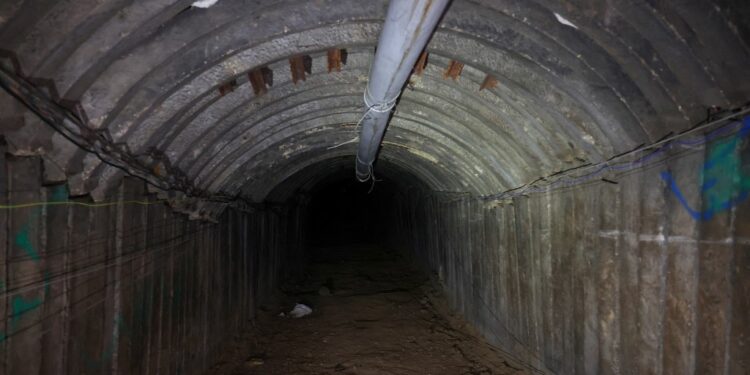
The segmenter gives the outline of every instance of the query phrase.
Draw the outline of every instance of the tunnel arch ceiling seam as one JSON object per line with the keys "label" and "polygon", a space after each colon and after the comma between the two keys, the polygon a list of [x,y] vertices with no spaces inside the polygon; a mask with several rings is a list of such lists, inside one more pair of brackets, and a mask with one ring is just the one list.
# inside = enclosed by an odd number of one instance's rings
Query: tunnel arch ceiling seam
{"label": "tunnel arch ceiling seam", "polygon": [[[626,17],[634,10],[616,7],[607,24],[600,19],[579,14],[571,17],[570,9],[564,10],[552,2],[526,3],[504,8],[496,3],[480,1],[455,1],[433,43],[428,46],[431,58],[427,75],[419,78],[424,85],[417,93],[431,99],[454,100],[458,97],[466,97],[466,102],[454,102],[459,107],[470,109],[476,108],[465,104],[474,101],[497,105],[485,114],[505,120],[517,135],[507,140],[512,144],[532,144],[539,150],[547,151],[557,147],[558,152],[534,152],[529,156],[541,158],[530,169],[528,162],[520,163],[499,154],[479,163],[484,171],[498,170],[498,163],[508,163],[507,168],[512,172],[531,170],[531,175],[541,175],[561,164],[559,160],[567,145],[574,150],[569,160],[594,160],[611,155],[612,151],[587,148],[588,142],[581,142],[580,129],[601,129],[592,136],[598,148],[610,143],[621,150],[686,126],[685,117],[696,118],[700,110],[717,102],[738,104],[744,94],[742,89],[723,86],[716,78],[716,64],[701,51],[695,52],[700,44],[682,37],[686,33],[708,29],[703,25],[694,26],[694,11],[684,9],[664,21],[659,10],[649,9],[650,18],[634,22]],[[163,62],[146,71],[127,92],[138,86],[158,94],[148,110],[128,110],[148,97],[127,94],[116,99],[118,103],[107,113],[106,127],[134,146],[152,143],[137,140],[144,135],[121,130],[129,123],[138,125],[131,130],[142,132],[148,128],[158,132],[149,137],[165,144],[164,152],[172,152],[175,144],[190,144],[189,149],[203,141],[203,137],[188,137],[186,131],[194,123],[202,121],[206,124],[219,123],[247,103],[240,100],[234,106],[226,101],[239,91],[236,89],[220,97],[215,90],[233,77],[260,66],[282,65],[289,56],[301,53],[320,54],[331,48],[347,48],[356,61],[358,52],[363,57],[362,68],[368,63],[366,49],[372,48],[379,23],[378,15],[382,16],[383,3],[378,3],[367,9],[377,10],[365,17],[356,11],[351,14],[340,6],[335,9],[347,21],[327,27],[324,20],[310,27],[266,34],[270,37],[265,43],[279,43],[276,38],[301,41],[300,35],[318,29],[322,35],[337,27],[342,30],[355,24],[370,25],[359,34],[357,42],[344,32],[332,32],[326,40],[305,39],[314,42],[301,48],[277,53],[276,57],[263,59],[261,49],[229,48],[229,54],[217,50],[209,59],[220,64],[209,64],[203,68],[173,69],[176,54],[169,52],[151,55]],[[201,15],[195,12],[174,18],[164,29],[171,34],[141,36],[146,43],[164,43],[180,28],[188,30],[185,25],[207,15],[216,19],[232,19],[231,23],[183,38],[199,45],[208,40],[231,34],[228,30],[241,30],[242,17],[229,11],[230,7],[216,13],[223,5],[219,3]],[[708,78],[700,83],[709,92],[719,93],[724,99],[713,102],[705,102],[710,95],[689,94],[682,90],[687,70],[674,70],[675,52],[689,50],[690,62],[702,69]],[[440,80],[437,76],[444,62],[453,60],[465,64],[464,71],[456,83]],[[515,74],[503,73],[507,66],[498,66],[499,61],[523,66],[532,61],[540,68],[537,81],[529,81],[520,69]],[[500,86],[469,95],[464,87],[468,84],[478,86],[483,74],[497,77]],[[535,126],[557,137],[542,137],[551,141],[540,149],[536,145],[538,138],[516,139]],[[731,57],[727,66],[736,67],[747,61],[747,46],[737,52],[722,54]],[[485,127],[501,132],[499,125],[476,119],[459,124],[470,129]],[[671,38],[678,39],[677,48],[662,55],[647,46],[665,44]],[[118,178],[118,174],[96,166],[89,178],[110,176],[106,180]],[[111,64],[120,59],[110,57],[102,64],[109,64],[106,70],[89,63],[82,73],[99,70],[103,73],[112,68]],[[470,61],[463,61],[456,44],[469,45],[474,52]],[[240,70],[228,70],[230,60],[239,56],[248,59]],[[557,22],[553,13],[561,14],[577,26],[575,30]],[[87,80],[101,85],[114,75],[99,75],[94,82],[89,74]],[[298,2],[291,1],[275,6],[269,14],[280,14],[284,7]],[[577,72],[573,76],[556,83],[548,77],[564,77],[560,73]],[[590,97],[580,95],[580,82],[587,81]],[[146,50],[140,43],[132,43],[131,55]],[[438,121],[432,124],[436,130],[456,128]],[[643,82],[641,73],[649,69],[654,82]],[[326,75],[318,69],[321,80],[320,91],[326,90]],[[229,145],[229,141],[216,134],[216,139],[207,142]],[[184,125],[181,132],[171,128],[172,118]],[[294,87],[301,94],[308,90],[305,81]],[[412,148],[421,142],[399,142],[400,147]],[[285,80],[289,72],[276,68],[277,75]],[[511,183],[506,176],[506,184],[527,182],[516,176]],[[583,77],[588,73],[600,80],[599,84]],[[236,126],[230,126],[225,135],[235,134],[233,129],[243,123],[238,121]],[[485,182],[485,189],[499,184],[491,179]],[[742,39],[734,29],[728,40]],[[506,149],[496,141],[487,140],[499,150]],[[669,29],[676,21],[683,21],[679,29]],[[165,131],[171,135],[163,140],[156,135]],[[704,39],[716,39],[714,35],[695,34]],[[529,97],[513,97],[528,89]],[[643,31],[661,29],[666,31],[662,34]],[[266,95],[280,87],[275,82]],[[81,81],[63,85],[81,87]],[[601,99],[607,90],[613,99]],[[166,68],[175,72],[159,76]],[[649,25],[641,29],[634,29],[635,24]],[[35,70],[50,70],[40,64]],[[245,81],[240,83],[248,91],[249,83]],[[184,44],[183,51],[196,49]],[[415,108],[412,113],[419,115],[423,110]],[[193,53],[185,55],[197,62]],[[561,92],[547,90],[545,84]],[[128,34],[127,38],[137,38],[137,34]],[[165,86],[159,82],[177,82]],[[28,50],[20,49],[26,58]],[[472,143],[473,136],[463,141]],[[67,74],[75,74],[66,67]],[[96,92],[95,85],[88,92]],[[615,109],[622,105],[622,113]],[[629,120],[626,113],[635,116]],[[566,79],[574,83],[561,83]],[[340,137],[330,133],[337,141]],[[176,80],[167,77],[184,77]],[[75,49],[68,56],[75,56]],[[583,64],[580,70],[575,64]],[[654,66],[660,66],[655,74]],[[85,170],[93,170],[90,164]],[[250,101],[255,97],[247,94]],[[228,186],[237,184],[227,181]],[[487,134],[481,130],[476,134]]]}
{"label": "tunnel arch ceiling seam", "polygon": [[[454,186],[458,186],[462,187],[467,186],[474,186],[476,191],[484,191],[488,187],[476,178],[471,178],[463,174],[458,174],[462,178],[455,178],[447,179],[445,180],[454,182]],[[472,165],[457,161],[458,164],[453,168],[447,168],[451,171],[462,170],[471,170]],[[382,156],[387,158],[387,157],[396,150],[388,149]],[[407,160],[413,163],[420,159],[429,160],[420,156],[417,160],[413,156]],[[275,169],[283,171],[287,168],[276,168],[268,167],[263,170]],[[446,159],[443,157],[430,157],[429,161],[436,159]],[[234,174],[246,174],[240,168]],[[294,162],[295,159],[290,159],[289,165],[300,164]],[[299,153],[301,160],[308,160],[305,156]],[[443,150],[440,154],[448,155],[449,154],[447,150]],[[351,150],[343,149],[341,151],[351,153]],[[310,150],[301,150],[299,151],[310,153]],[[231,180],[235,178],[227,178],[227,180]],[[261,185],[260,189],[264,189]],[[306,165],[303,162],[302,165]]]}
{"label": "tunnel arch ceiling seam", "polygon": [[[209,127],[209,130],[210,128],[212,132],[215,127],[211,126],[213,127]],[[198,137],[196,138],[203,139],[202,137]],[[246,104],[248,103],[244,103],[243,106]],[[271,115],[273,115],[272,113]]]}
{"label": "tunnel arch ceiling seam", "polygon": [[[297,129],[297,127],[293,124],[291,125],[287,125],[287,128],[297,131],[296,135],[297,134],[301,132],[309,132],[313,129],[307,130],[309,129]],[[270,131],[278,131],[277,128],[280,128],[281,125],[275,125],[269,127]],[[455,139],[460,141],[460,137]],[[439,132],[439,129],[435,129],[438,130]],[[314,112],[309,112],[312,113]],[[398,113],[397,116],[398,118]]]}

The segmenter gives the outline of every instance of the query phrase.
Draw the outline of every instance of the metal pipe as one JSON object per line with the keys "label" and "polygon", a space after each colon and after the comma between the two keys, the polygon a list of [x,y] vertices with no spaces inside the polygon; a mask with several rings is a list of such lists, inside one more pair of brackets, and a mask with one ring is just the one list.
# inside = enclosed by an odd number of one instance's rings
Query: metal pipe
{"label": "metal pipe", "polygon": [[384,25],[379,38],[377,50],[370,72],[368,84],[364,96],[365,104],[368,108],[362,120],[356,163],[356,176],[359,181],[366,181],[372,177],[372,168],[393,108],[419,56],[426,45],[450,0],[391,0]]}

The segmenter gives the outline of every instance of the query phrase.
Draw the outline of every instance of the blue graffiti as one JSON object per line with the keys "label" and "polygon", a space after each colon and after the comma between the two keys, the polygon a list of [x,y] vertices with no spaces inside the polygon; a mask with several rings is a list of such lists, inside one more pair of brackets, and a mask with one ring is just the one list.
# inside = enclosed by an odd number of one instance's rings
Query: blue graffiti
{"label": "blue graffiti", "polygon": [[[40,256],[38,252],[32,243],[30,234],[31,230],[31,223],[27,223],[22,226],[20,230],[16,235],[14,241],[17,247],[21,248],[28,257],[35,261],[40,261]],[[34,219],[33,216],[30,221]]]}
{"label": "blue graffiti", "polygon": [[[41,208],[36,208],[31,212],[27,221],[20,229],[16,235],[14,241],[17,247],[23,250],[26,255],[31,259],[35,261],[40,261],[40,254],[34,246],[31,237],[32,227],[35,222],[40,216],[41,212]],[[67,201],[68,193],[66,186],[58,186],[53,191],[51,197],[51,202],[62,202]]]}
{"label": "blue graffiti", "polygon": [[[8,322],[7,331],[0,331],[0,342],[5,341],[17,328],[23,316],[28,313],[41,307],[45,300],[50,297],[51,288],[50,283],[51,277],[48,271],[44,271],[44,296],[26,298],[20,295],[16,295],[11,298],[10,303],[11,310]],[[30,213],[26,223],[22,225],[14,239],[14,244],[19,248],[32,260],[37,263],[41,260],[39,252],[34,246],[32,239],[32,230],[33,226],[42,213],[41,208],[36,208]],[[53,202],[63,202],[67,200],[68,192],[66,186],[58,186],[53,190],[51,200]],[[0,280],[0,291],[5,290],[5,286]]]}
{"label": "blue graffiti", "polygon": [[741,172],[741,160],[738,150],[744,139],[750,135],[750,115],[743,119],[742,127],[734,136],[726,140],[717,142],[711,146],[706,160],[702,168],[703,182],[700,189],[703,199],[705,208],[701,210],[692,208],[674,179],[670,172],[666,171],[661,172],[661,177],[667,184],[679,202],[691,216],[693,219],[707,221],[713,218],[717,214],[730,209],[750,197],[750,176]]}

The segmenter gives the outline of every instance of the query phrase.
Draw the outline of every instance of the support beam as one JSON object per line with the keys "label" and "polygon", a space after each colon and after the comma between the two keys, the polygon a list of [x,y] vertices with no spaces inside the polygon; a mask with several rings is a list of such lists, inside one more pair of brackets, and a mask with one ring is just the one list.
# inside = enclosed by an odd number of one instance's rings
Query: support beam
{"label": "support beam", "polygon": [[461,73],[463,69],[464,65],[463,63],[453,60],[452,60],[443,75],[443,77],[447,79],[450,78],[454,80],[454,81],[457,80]]}
{"label": "support beam", "polygon": [[293,83],[296,84],[300,81],[306,81],[306,73],[311,74],[312,58],[308,55],[299,55],[290,58],[289,60]]}
{"label": "support beam", "polygon": [[267,67],[261,67],[253,70],[248,73],[248,79],[253,89],[255,96],[260,96],[266,93],[269,87],[273,86],[273,71]]}
{"label": "support beam", "polygon": [[421,76],[424,71],[426,67],[428,57],[428,53],[423,51],[413,69],[415,75]]}
{"label": "support beam", "polygon": [[[141,179],[149,184],[166,192],[181,192],[188,196],[195,197],[204,197],[208,194],[193,186],[184,175],[173,169],[168,169],[162,173],[155,170],[158,166],[158,160],[143,161],[130,154],[126,148],[114,143],[106,132],[91,129],[73,113],[56,103],[43,91],[29,82],[24,78],[0,65],[0,86],[6,91],[25,105],[46,123],[76,145],[87,151],[96,155],[102,162],[119,169],[130,175]],[[169,166],[163,165],[159,168],[166,168]]]}
{"label": "support beam", "polygon": [[237,83],[235,79],[233,79],[219,86],[219,92],[222,97],[234,91],[237,86]]}
{"label": "support beam", "polygon": [[387,126],[391,112],[412,69],[427,43],[450,0],[391,0],[385,22],[378,42],[378,46],[371,69],[367,88],[364,95],[365,103],[368,109],[363,119],[356,162],[356,176],[359,181],[366,181],[372,177],[372,167]]}
{"label": "support beam", "polygon": [[493,88],[497,86],[498,82],[492,75],[489,74],[488,73],[480,86],[479,91],[481,91],[485,89],[489,89]]}
{"label": "support beam", "polygon": [[334,72],[340,72],[342,67],[346,62],[346,50],[342,49],[334,48],[336,49],[331,49],[327,51],[328,73]]}

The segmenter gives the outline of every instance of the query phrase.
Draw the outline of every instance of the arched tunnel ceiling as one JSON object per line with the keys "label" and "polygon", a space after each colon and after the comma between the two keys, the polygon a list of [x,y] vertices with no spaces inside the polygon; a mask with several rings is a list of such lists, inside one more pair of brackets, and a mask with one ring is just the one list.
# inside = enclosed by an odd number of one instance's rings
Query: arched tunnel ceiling
{"label": "arched tunnel ceiling", "polygon": [[[289,172],[290,176],[266,194],[268,202],[285,202],[301,192],[307,195],[326,188],[327,186],[334,185],[351,178],[351,166],[354,162],[354,156],[349,155],[325,160],[326,173],[321,173],[320,165],[312,164],[300,170]],[[380,161],[380,167],[384,172],[376,176],[376,180],[370,180],[369,184],[370,192],[376,189],[380,189],[379,183],[383,181],[388,184],[391,191],[396,190],[402,192],[406,192],[410,190],[428,190],[431,186],[440,185],[442,181],[436,180],[433,175],[426,182],[423,178],[419,178],[411,171],[407,170],[388,159]],[[430,170],[420,172],[429,177]]]}
{"label": "arched tunnel ceiling", "polygon": [[[163,154],[199,188],[263,201],[274,188],[276,197],[288,197],[295,189],[341,167],[355,152],[355,125],[364,112],[362,96],[388,2],[381,0],[220,1],[208,9],[191,7],[191,1],[158,0],[142,1],[86,1],[25,0],[0,3],[0,48],[13,54],[26,76],[51,81],[64,102],[79,102],[90,127],[107,130],[115,142],[125,143],[134,155]],[[415,178],[433,190],[489,194],[511,188],[558,170],[588,162],[596,162],[686,128],[704,119],[709,106],[732,107],[746,103],[750,94],[748,7],[743,1],[560,1],[454,0],[426,49],[429,55],[424,73],[413,75],[400,100],[383,144],[376,170],[392,178]],[[122,173],[82,151],[56,152],[67,172],[91,190],[108,188]],[[247,73],[263,67],[270,69],[273,79],[265,93],[255,94]],[[293,83],[289,58],[308,54],[313,62],[304,80]],[[327,50],[346,49],[346,61],[339,71],[328,71]],[[456,80],[444,75],[452,60],[465,65]],[[489,75],[497,84],[479,90]],[[282,181],[292,185],[278,190]]]}

